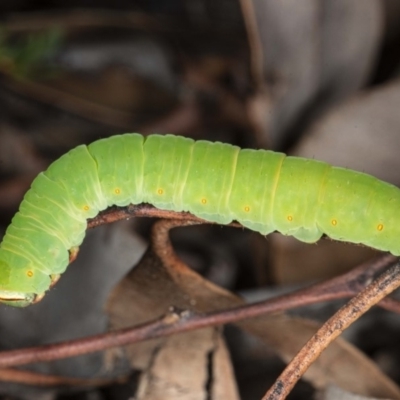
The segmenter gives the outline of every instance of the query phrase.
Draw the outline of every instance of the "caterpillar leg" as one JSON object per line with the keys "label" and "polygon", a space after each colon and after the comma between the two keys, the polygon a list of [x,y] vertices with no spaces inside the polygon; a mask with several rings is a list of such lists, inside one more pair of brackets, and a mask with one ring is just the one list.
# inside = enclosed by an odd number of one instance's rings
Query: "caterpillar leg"
{"label": "caterpillar leg", "polygon": [[[50,288],[54,286],[58,281],[61,275],[59,274],[55,274],[57,275],[52,275],[50,276],[51,280]],[[47,293],[43,292],[45,293],[35,295],[34,299],[32,300],[32,304],[35,304],[41,301],[45,295]]]}
{"label": "caterpillar leg", "polygon": [[79,251],[79,247],[72,247],[69,251],[69,263],[72,263],[77,257]]}
{"label": "caterpillar leg", "polygon": [[57,283],[60,278],[61,274],[57,274],[55,275],[51,275],[51,282],[50,287],[52,287]]}
{"label": "caterpillar leg", "polygon": [[300,228],[295,232],[291,233],[295,238],[303,242],[308,243],[313,243],[317,242],[322,236],[323,234],[318,228],[310,229],[304,228]]}
{"label": "caterpillar leg", "polygon": [[41,301],[45,295],[45,293],[43,293],[39,295],[36,295],[31,304],[35,304]]}

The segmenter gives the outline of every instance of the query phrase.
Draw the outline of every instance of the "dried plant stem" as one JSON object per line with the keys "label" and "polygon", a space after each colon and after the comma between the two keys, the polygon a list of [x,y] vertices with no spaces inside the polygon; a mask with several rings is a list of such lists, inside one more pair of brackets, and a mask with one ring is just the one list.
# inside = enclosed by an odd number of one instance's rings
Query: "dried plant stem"
{"label": "dried plant stem", "polygon": [[108,385],[115,382],[121,378],[108,379],[104,378],[85,379],[53,375],[45,375],[31,371],[12,369],[0,369],[0,381],[10,383],[12,382],[22,384],[37,386],[43,386],[47,387],[54,386],[67,386],[92,387]]}
{"label": "dried plant stem", "polygon": [[400,264],[397,263],[369,285],[366,289],[361,292],[351,300],[329,319],[305,345],[289,364],[274,384],[263,397],[262,400],[281,400],[286,398],[294,386],[310,366],[318,357],[324,349],[357,319],[386,296],[400,286]]}

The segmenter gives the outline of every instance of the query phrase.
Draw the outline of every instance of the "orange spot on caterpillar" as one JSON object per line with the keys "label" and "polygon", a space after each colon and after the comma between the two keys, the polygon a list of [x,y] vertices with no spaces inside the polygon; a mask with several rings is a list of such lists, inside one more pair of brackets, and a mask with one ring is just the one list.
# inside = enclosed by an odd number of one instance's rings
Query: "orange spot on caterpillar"
{"label": "orange spot on caterpillar", "polygon": [[245,212],[249,212],[250,211],[250,207],[249,206],[245,206],[244,209]]}
{"label": "orange spot on caterpillar", "polygon": [[83,208],[84,211],[89,211],[90,209],[91,208],[87,205],[83,206]]}
{"label": "orange spot on caterpillar", "polygon": [[163,195],[164,194],[164,190],[160,188],[160,189],[157,190],[157,192],[159,195]]}
{"label": "orange spot on caterpillar", "polygon": [[332,225],[335,226],[337,225],[337,220],[336,219],[332,219],[331,222]]}
{"label": "orange spot on caterpillar", "polygon": [[289,215],[288,217],[287,215],[287,220],[290,222],[294,221],[293,220],[293,216]]}
{"label": "orange spot on caterpillar", "polygon": [[114,191],[114,192],[116,195],[120,195],[121,194],[121,190],[119,188],[115,188]]}
{"label": "orange spot on caterpillar", "polygon": [[378,224],[377,226],[377,230],[380,231],[382,231],[384,227],[383,224]]}
{"label": "orange spot on caterpillar", "polygon": [[207,203],[207,199],[203,198],[201,199],[201,203],[205,205]]}
{"label": "orange spot on caterpillar", "polygon": [[29,270],[26,272],[26,274],[29,278],[33,277],[34,274],[33,271]]}

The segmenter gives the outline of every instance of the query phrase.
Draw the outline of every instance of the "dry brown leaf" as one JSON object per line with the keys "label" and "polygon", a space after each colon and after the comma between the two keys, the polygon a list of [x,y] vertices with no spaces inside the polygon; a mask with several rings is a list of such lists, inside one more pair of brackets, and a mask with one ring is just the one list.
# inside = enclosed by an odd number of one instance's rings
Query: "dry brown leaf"
{"label": "dry brown leaf", "polygon": [[[159,347],[155,348],[149,368],[143,373],[140,379],[138,392],[136,396],[137,400],[180,399],[201,400],[209,396],[213,399],[239,399],[233,377],[229,356],[219,328],[207,328],[166,338]],[[212,376],[209,375],[212,370]]]}
{"label": "dry brown leaf", "polygon": [[[233,372],[228,361],[229,357],[221,337],[218,340],[219,351],[213,364],[220,366],[225,365],[223,371],[218,368],[211,368],[212,376],[208,376],[208,355],[211,349],[215,349],[216,344],[212,334],[215,330],[211,328],[199,334],[193,333],[185,333],[175,338],[153,340],[131,346],[127,350],[133,368],[145,370],[145,374],[141,380],[139,399],[155,398],[169,387],[173,399],[181,391],[192,398],[204,398],[206,390],[220,395],[219,399],[228,398],[223,395],[229,393],[230,398],[234,399],[237,394]],[[182,264],[182,268],[173,276],[164,268],[156,255],[150,249],[139,264],[121,283],[114,292],[109,302],[109,310],[111,326],[115,329],[136,324],[153,319],[168,312],[171,305],[186,309],[192,309],[196,304],[197,280],[190,278],[200,277]],[[205,280],[199,289],[209,286],[214,288],[209,290],[210,293],[223,291]],[[162,357],[168,357],[168,353],[173,355],[169,359],[169,364],[162,364]],[[197,377],[186,376],[185,372],[190,375],[190,368],[197,372]],[[210,387],[206,388],[206,380],[213,382]],[[190,382],[195,386],[190,388]],[[164,367],[168,371],[161,371]]]}
{"label": "dry brown leaf", "polygon": [[[343,390],[336,386],[332,385],[333,386],[330,386],[325,390],[321,393],[319,395],[317,400],[379,400],[378,398],[367,397],[363,396],[356,395]],[[385,399],[380,399],[380,400],[384,400]],[[385,400],[389,400],[391,399],[387,399]]]}
{"label": "dry brown leaf", "polygon": [[[190,269],[176,257],[167,243],[156,243],[147,252],[139,264],[115,289],[109,300],[108,311],[113,329],[135,325],[166,314],[171,306],[201,312],[230,308],[243,304],[243,300],[235,295],[207,281]],[[351,391],[366,395],[379,395],[400,399],[400,391],[396,385],[377,368],[375,364],[354,347],[342,339],[337,339],[315,363],[308,373],[306,378],[319,388],[324,387],[333,382]],[[272,347],[285,360],[291,359],[319,327],[312,322],[283,315],[272,315],[241,322],[236,324]],[[161,345],[164,339],[158,339],[127,347],[127,351],[133,367],[141,369],[149,368],[155,348]],[[158,229],[166,229],[159,224]]]}
{"label": "dry brown leaf", "polygon": [[285,144],[295,141],[307,123],[335,102],[347,97],[364,85],[374,66],[383,32],[383,7],[380,1],[372,0],[363,1],[351,0],[319,1],[309,0],[241,0],[252,53],[252,70],[258,75],[254,79],[259,82],[263,80],[264,89],[271,101],[262,100],[263,105],[268,107],[260,117],[268,122],[258,121],[255,125],[264,126],[263,143],[271,143],[273,148],[282,149]]}

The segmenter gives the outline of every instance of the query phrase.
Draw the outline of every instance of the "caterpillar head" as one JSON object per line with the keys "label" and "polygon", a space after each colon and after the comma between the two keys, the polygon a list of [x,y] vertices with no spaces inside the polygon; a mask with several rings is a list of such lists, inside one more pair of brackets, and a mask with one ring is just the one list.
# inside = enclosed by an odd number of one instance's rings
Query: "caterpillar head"
{"label": "caterpillar head", "polygon": [[29,260],[16,254],[0,248],[0,303],[6,304],[18,307],[23,307],[38,302],[43,298],[45,291],[50,285],[52,278],[34,267],[33,263]]}
{"label": "caterpillar head", "polygon": [[28,293],[16,292],[0,290],[0,303],[1,303],[17,307],[24,307],[34,303],[38,301],[37,298],[40,297],[33,293]]}

